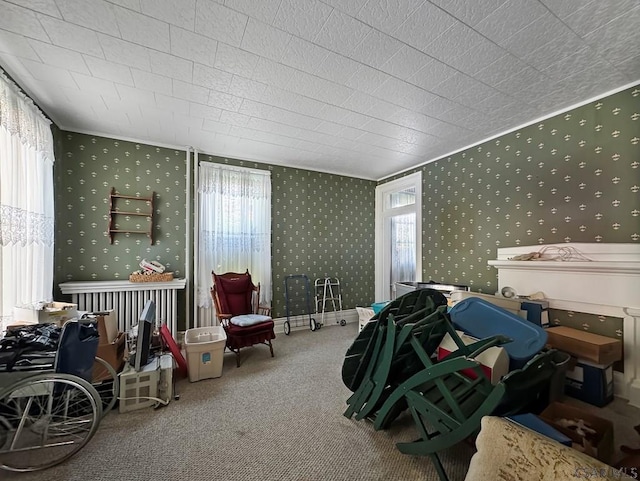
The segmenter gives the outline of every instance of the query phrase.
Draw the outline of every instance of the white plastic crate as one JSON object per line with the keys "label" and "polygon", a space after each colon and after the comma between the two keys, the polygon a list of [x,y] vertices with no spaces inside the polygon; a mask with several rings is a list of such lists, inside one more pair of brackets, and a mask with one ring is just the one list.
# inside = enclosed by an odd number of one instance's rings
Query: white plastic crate
{"label": "white plastic crate", "polygon": [[204,379],[221,377],[222,373],[224,356],[224,350],[226,343],[226,334],[222,326],[205,327],[188,329],[185,334],[184,345],[187,358],[189,382],[194,382]]}

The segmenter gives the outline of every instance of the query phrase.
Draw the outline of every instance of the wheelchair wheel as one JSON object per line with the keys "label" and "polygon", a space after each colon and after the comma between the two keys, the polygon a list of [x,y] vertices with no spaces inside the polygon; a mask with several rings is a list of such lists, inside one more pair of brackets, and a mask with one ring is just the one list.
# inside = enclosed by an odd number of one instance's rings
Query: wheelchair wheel
{"label": "wheelchair wheel", "polygon": [[102,418],[114,407],[119,395],[119,388],[118,375],[111,365],[100,357],[95,357],[94,374],[92,384],[98,393],[102,402]]}
{"label": "wheelchair wheel", "polygon": [[289,335],[291,331],[291,328],[290,323],[288,320],[284,322],[284,331],[285,335]]}
{"label": "wheelchair wheel", "polygon": [[40,373],[23,379],[0,391],[0,440],[4,439],[4,443],[0,446],[0,468],[12,471],[23,472],[41,470],[61,463],[79,451],[93,436],[99,424],[102,410],[100,397],[91,384],[78,377],[59,373]]}

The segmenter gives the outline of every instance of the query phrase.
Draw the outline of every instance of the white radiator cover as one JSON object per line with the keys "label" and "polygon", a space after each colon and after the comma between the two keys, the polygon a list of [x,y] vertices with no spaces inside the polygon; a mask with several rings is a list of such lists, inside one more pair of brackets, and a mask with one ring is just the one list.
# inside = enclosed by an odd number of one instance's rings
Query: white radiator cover
{"label": "white radiator cover", "polygon": [[61,283],[59,287],[64,295],[71,295],[73,303],[78,304],[78,311],[100,311],[114,309],[117,314],[119,331],[127,331],[138,322],[138,318],[147,300],[153,300],[156,305],[156,323],[165,322],[175,339],[177,332],[178,313],[177,308],[177,291],[185,288],[186,279],[175,279],[168,282],[135,283],[128,281],[80,281]]}

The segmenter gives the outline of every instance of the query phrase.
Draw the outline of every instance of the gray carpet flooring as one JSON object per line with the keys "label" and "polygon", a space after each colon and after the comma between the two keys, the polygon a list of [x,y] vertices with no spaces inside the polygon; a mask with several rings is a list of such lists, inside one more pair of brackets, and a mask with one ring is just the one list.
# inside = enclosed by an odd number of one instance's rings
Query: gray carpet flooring
{"label": "gray carpet flooring", "polygon": [[[341,368],[344,355],[357,333],[357,323],[344,326],[327,326],[316,332],[307,330],[293,331],[289,337],[280,333],[274,343],[275,358],[271,358],[267,347],[259,346],[242,350],[242,367],[236,368],[234,354],[224,353],[223,377],[191,383],[182,379],[177,386],[181,398],[160,409],[147,408],[122,414],[113,411],[104,418],[94,438],[78,453],[65,463],[41,472],[21,474],[1,472],[0,477],[9,480],[85,481],[147,480],[308,481],[438,480],[436,473],[429,459],[403,455],[395,447],[395,442],[413,440],[417,435],[409,415],[401,416],[389,431],[375,432],[370,422],[350,420],[342,415],[350,392],[341,382]],[[463,444],[443,454],[442,459],[451,481],[463,481],[473,450],[471,446]]]}

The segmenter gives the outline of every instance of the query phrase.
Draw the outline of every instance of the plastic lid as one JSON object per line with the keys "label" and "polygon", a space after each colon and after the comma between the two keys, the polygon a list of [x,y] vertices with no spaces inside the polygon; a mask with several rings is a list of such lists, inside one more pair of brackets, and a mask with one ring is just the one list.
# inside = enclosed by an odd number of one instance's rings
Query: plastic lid
{"label": "plastic lid", "polygon": [[509,337],[514,341],[503,345],[512,360],[525,361],[531,358],[545,346],[547,339],[547,334],[543,328],[481,298],[471,297],[457,303],[449,312],[451,318],[455,326],[470,335],[477,338],[482,339],[496,335],[503,335]]}

